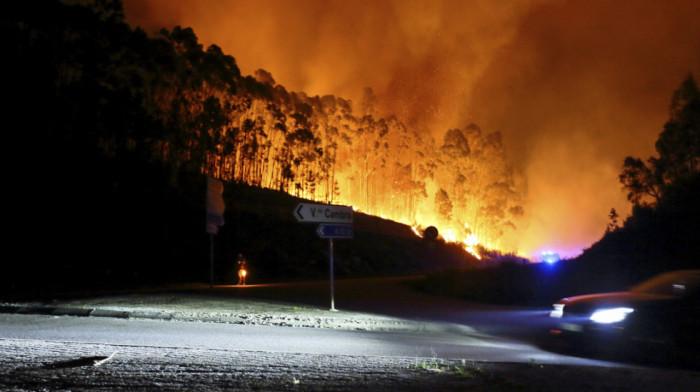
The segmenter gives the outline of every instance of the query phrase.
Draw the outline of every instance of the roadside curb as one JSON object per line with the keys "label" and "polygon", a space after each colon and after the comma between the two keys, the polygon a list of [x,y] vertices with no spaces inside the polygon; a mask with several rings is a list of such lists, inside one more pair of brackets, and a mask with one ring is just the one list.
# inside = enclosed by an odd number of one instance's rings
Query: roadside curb
{"label": "roadside curb", "polygon": [[105,317],[128,318],[131,316],[130,312],[122,311],[117,311],[106,309],[67,307],[28,306],[0,306],[0,313],[13,314],[25,314],[46,315],[65,316],[88,317]]}

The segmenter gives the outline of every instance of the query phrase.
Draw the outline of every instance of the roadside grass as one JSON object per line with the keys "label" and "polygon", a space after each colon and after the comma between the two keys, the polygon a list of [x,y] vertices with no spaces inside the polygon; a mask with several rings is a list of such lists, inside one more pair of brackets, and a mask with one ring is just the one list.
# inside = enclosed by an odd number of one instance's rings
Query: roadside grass
{"label": "roadside grass", "polygon": [[[444,376],[454,376],[466,380],[470,383],[476,383],[479,385],[486,383],[500,390],[521,390],[525,388],[521,380],[514,380],[506,376],[488,371],[477,362],[463,359],[456,363],[452,361],[440,359],[435,354],[433,357],[421,359],[414,364],[414,369]],[[536,363],[535,359],[531,359],[528,365],[531,369],[544,367]]]}
{"label": "roadside grass", "polygon": [[459,365],[451,365],[440,359],[435,356],[424,359],[414,365],[413,368],[435,373],[448,373],[457,375],[461,377],[473,379],[480,378],[488,378],[488,376],[481,367],[475,364],[468,365],[466,360],[462,359]]}

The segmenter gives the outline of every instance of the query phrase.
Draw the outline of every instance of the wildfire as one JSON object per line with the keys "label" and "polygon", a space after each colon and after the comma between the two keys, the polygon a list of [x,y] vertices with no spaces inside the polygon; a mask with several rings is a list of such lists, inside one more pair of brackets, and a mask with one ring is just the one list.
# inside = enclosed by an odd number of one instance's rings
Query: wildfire
{"label": "wildfire", "polygon": [[419,230],[418,227],[415,226],[411,226],[411,228],[415,235],[422,238],[423,236]]}
{"label": "wildfire", "polygon": [[[464,239],[458,240],[456,235],[450,227],[442,236],[446,242],[462,244],[464,250],[472,255],[479,260],[482,259],[476,247],[479,245],[478,237],[473,233],[468,233]],[[418,226],[411,226],[412,231],[419,237],[423,237]],[[465,228],[468,232],[468,224],[465,223]]]}
{"label": "wildfire", "polygon": [[[601,96],[612,97],[610,102],[595,102],[600,109],[593,120],[605,122],[622,108],[634,114],[634,107],[646,107],[647,97],[637,103],[616,101],[615,84],[584,84],[577,78],[550,78],[553,87],[531,97],[534,105],[520,104],[519,96],[540,84],[543,75],[553,72],[549,67],[536,67],[560,50],[559,46],[532,40],[546,35],[533,33],[558,30],[571,45],[591,46],[589,40],[605,37],[604,29],[583,36],[576,31],[580,23],[568,23],[559,31],[561,20],[580,20],[580,3],[545,9],[555,17],[533,20],[544,9],[523,6],[504,8],[485,1],[476,13],[471,2],[401,2],[366,2],[363,7],[345,7],[344,1],[318,8],[314,2],[222,2],[215,7],[202,7],[199,2],[146,1],[124,0],[124,10],[130,24],[151,32],[173,24],[191,26],[204,43],[216,43],[238,61],[242,75],[261,65],[268,69],[256,76],[276,98],[266,101],[240,89],[228,129],[241,129],[246,119],[256,126],[230,135],[238,152],[221,158],[217,178],[286,190],[298,197],[359,207],[398,222],[434,222],[446,235],[450,226],[455,230],[450,240],[461,243],[476,258],[479,240],[484,247],[531,257],[542,239],[564,237],[578,246],[580,237],[596,240],[602,223],[596,218],[580,219],[575,228],[566,227],[574,216],[599,216],[580,207],[596,211],[626,202],[621,192],[600,192],[614,177],[597,175],[619,165],[586,150],[603,145],[611,153],[626,135],[603,132],[614,124],[578,130],[556,139],[549,136],[564,123],[582,123],[579,101],[557,102],[556,111],[540,102],[551,102],[558,89],[582,90],[581,99]],[[622,37],[652,53],[659,46],[669,53],[684,54],[664,56],[669,65],[686,59],[686,40],[676,38],[669,47],[658,37],[668,20],[691,20],[700,1],[691,8],[647,2],[640,14],[651,16],[643,33]],[[500,136],[471,126],[461,130],[447,129],[473,118],[505,131],[522,177],[512,180]],[[409,57],[390,53],[380,40],[355,46],[357,24],[345,20],[360,21],[364,36],[391,36],[398,48],[413,48]],[[633,80],[648,63],[617,55],[606,68],[592,67],[615,75],[620,68]],[[656,111],[646,111],[626,128],[646,130],[636,145],[659,134],[649,123],[660,123]],[[619,2],[603,2],[586,11],[600,24],[627,22],[607,17]],[[303,53],[318,31],[326,32],[316,54],[300,64],[289,61],[290,53]],[[591,168],[570,176],[570,155],[596,160],[579,164]],[[534,71],[525,75],[512,71],[511,59],[521,59]],[[592,68],[578,62],[578,50],[564,53],[560,63],[570,61],[588,72]],[[620,45],[622,41],[605,39],[595,46],[595,55]],[[195,94],[163,88],[165,97],[200,96]],[[291,140],[295,130],[312,131],[314,138]],[[470,37],[464,40],[438,40],[443,34]],[[478,47],[478,61],[462,62]],[[662,6],[667,19],[648,11]],[[469,221],[473,231],[462,232],[461,222]],[[361,95],[358,86],[373,86],[375,93],[367,90]],[[180,106],[197,108],[204,99]],[[317,28],[290,28],[296,22]],[[581,135],[591,142],[579,148]],[[501,108],[513,107],[504,118]],[[623,87],[627,80],[614,78]],[[190,84],[171,84],[179,89]]]}
{"label": "wildfire", "polygon": [[478,244],[478,239],[476,235],[472,233],[473,234],[468,234],[467,236],[462,242],[464,245],[464,249],[468,252],[473,255],[479,260],[481,260],[481,257],[476,248]]}

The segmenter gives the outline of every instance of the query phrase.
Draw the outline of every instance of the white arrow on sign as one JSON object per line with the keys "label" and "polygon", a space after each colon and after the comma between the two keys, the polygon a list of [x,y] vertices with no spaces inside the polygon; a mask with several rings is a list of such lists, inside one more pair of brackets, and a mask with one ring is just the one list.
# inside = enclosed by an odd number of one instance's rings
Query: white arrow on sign
{"label": "white arrow on sign", "polygon": [[348,224],[353,222],[353,212],[352,207],[335,205],[321,204],[299,203],[294,211],[294,215],[299,222],[306,223],[344,223]]}

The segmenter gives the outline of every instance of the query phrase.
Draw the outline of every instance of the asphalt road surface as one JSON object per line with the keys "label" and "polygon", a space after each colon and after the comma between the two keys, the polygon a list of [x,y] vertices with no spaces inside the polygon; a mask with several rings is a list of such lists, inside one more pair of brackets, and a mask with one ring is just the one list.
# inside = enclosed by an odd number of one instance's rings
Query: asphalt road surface
{"label": "asphalt road surface", "polygon": [[271,390],[287,391],[310,390],[376,391],[403,390],[556,391],[565,389],[569,392],[597,390],[640,391],[700,391],[700,373],[693,370],[650,367],[568,355],[542,348],[540,343],[548,323],[545,310],[499,307],[428,296],[414,291],[399,280],[377,280],[339,282],[337,302],[340,312],[312,309],[307,312],[336,318],[351,317],[370,321],[387,317],[431,322],[444,327],[427,329],[355,330],[344,328],[310,328],[200,321],[199,316],[238,304],[237,313],[245,308],[252,320],[260,312],[268,320],[271,312],[283,313],[291,311],[278,303],[264,308],[262,301],[295,300],[293,309],[324,306],[326,285],[322,283],[218,288],[206,296],[168,295],[136,295],[70,303],[130,306],[159,306],[180,311],[186,308],[196,317],[174,320],[17,314],[0,314],[0,390],[20,391],[49,390]]}
{"label": "asphalt road surface", "polygon": [[609,362],[561,355],[545,351],[529,344],[470,332],[451,331],[432,332],[350,331],[344,330],[207,323],[105,318],[83,318],[66,316],[12,315],[0,315],[0,338],[11,340],[27,340],[52,342],[95,343],[118,346],[182,348],[257,351],[275,353],[289,353],[323,355],[371,356],[433,358],[496,362],[511,362],[603,366],[622,366]]}
{"label": "asphalt road surface", "polygon": [[[558,391],[565,387],[570,391],[590,390],[591,383],[606,390],[664,390],[671,384],[674,390],[692,390],[699,385],[700,377],[696,372],[672,371],[674,382],[667,382],[669,371],[622,366],[615,364],[548,353],[528,345],[498,338],[451,332],[425,334],[420,332],[379,332],[149,320],[30,315],[1,315],[0,323],[0,390],[18,391],[49,390],[142,390],[146,391],[191,390],[261,390],[284,391],[310,390],[373,391],[406,391],[472,389],[488,391]],[[632,383],[626,380],[620,388],[620,380],[638,373]],[[566,385],[577,379],[578,385]]]}

